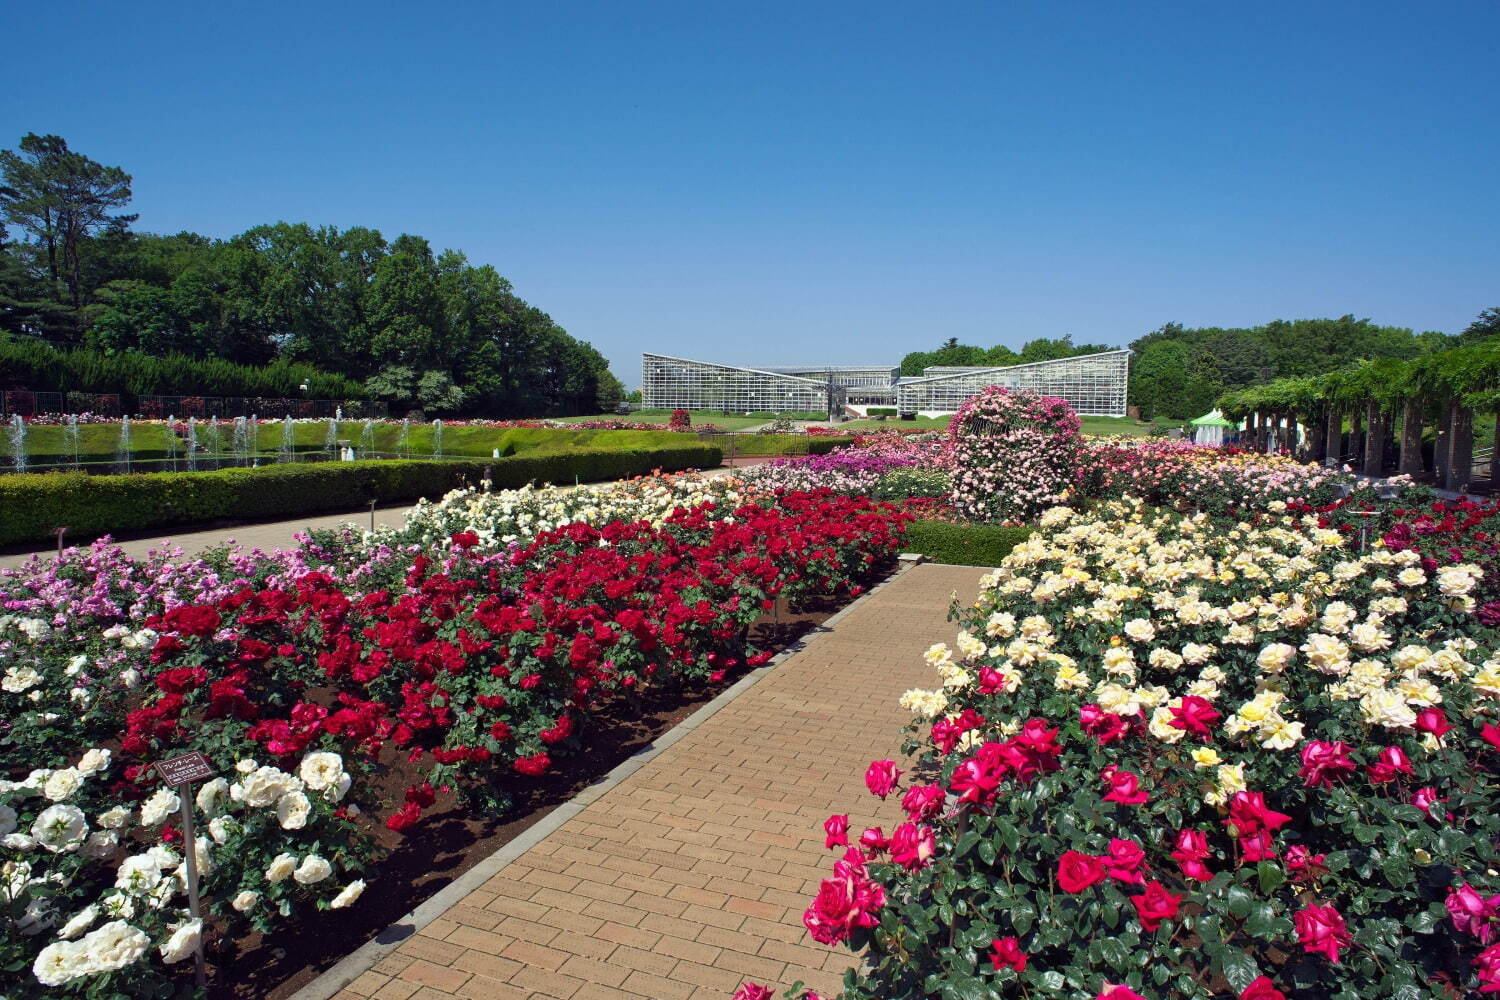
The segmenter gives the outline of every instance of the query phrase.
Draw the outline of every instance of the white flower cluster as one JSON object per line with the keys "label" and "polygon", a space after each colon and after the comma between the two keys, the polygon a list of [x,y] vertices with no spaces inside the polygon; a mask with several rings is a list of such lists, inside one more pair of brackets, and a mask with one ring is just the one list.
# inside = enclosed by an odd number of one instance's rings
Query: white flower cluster
{"label": "white flower cluster", "polygon": [[[990,645],[965,632],[956,641],[961,662],[941,643],[926,654],[947,692],[968,687],[981,666],[988,666],[1016,685],[1042,664],[1056,689],[1084,691],[1084,700],[1123,718],[1145,714],[1149,734],[1166,744],[1181,743],[1187,732],[1179,722],[1185,697],[1204,698],[1221,716],[1216,733],[1269,751],[1293,751],[1308,738],[1287,694],[1292,682],[1333,702],[1354,702],[1367,725],[1413,732],[1420,709],[1441,704],[1446,686],[1465,683],[1489,698],[1500,699],[1500,658],[1465,636],[1419,642],[1433,608],[1462,612],[1474,609],[1472,593],[1484,574],[1477,565],[1451,565],[1427,575],[1416,553],[1375,546],[1363,555],[1347,552],[1344,536],[1309,523],[1297,527],[1212,527],[1206,516],[1181,517],[1128,500],[1107,503],[1088,515],[1056,508],[1041,515],[1041,529],[1015,549],[987,580],[975,614]],[[1243,766],[1222,761],[1211,748],[1193,751],[1194,764],[1214,778],[1204,797],[1220,803],[1244,786]],[[957,711],[944,692],[908,691],[900,704],[929,719]]]}
{"label": "white flower cluster", "polygon": [[370,541],[377,543],[446,546],[453,534],[468,531],[478,535],[481,550],[490,551],[512,544],[528,544],[536,535],[578,522],[596,526],[615,521],[646,521],[658,527],[674,509],[687,509],[706,503],[735,508],[742,502],[737,485],[727,478],[688,474],[675,476],[659,476],[587,487],[528,486],[518,489],[494,492],[470,489],[452,491],[436,503],[420,503],[407,514],[403,527],[379,532]]}

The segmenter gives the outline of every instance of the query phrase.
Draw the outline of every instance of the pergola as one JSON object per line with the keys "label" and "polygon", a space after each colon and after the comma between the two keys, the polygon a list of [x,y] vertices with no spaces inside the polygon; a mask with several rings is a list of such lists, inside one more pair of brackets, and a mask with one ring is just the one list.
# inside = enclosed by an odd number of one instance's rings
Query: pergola
{"label": "pergola", "polygon": [[[1224,394],[1217,407],[1228,418],[1245,421],[1246,445],[1262,450],[1299,450],[1299,457],[1331,464],[1351,464],[1367,475],[1382,475],[1391,470],[1416,476],[1431,472],[1442,487],[1457,491],[1466,490],[1475,476],[1475,412],[1500,413],[1500,339],[1431,354],[1411,361],[1378,360],[1315,377],[1280,380]],[[1500,479],[1500,459],[1491,440],[1485,470],[1492,483]],[[1424,432],[1433,429],[1433,465],[1429,469],[1423,455]],[[1299,424],[1309,431],[1301,449],[1286,447]],[[1499,418],[1495,427],[1500,440]]]}

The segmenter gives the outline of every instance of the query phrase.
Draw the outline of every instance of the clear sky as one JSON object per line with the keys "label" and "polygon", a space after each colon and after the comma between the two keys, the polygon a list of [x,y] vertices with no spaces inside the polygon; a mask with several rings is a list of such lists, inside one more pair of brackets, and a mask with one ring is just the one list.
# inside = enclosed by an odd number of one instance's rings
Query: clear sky
{"label": "clear sky", "polygon": [[1383,323],[1455,332],[1500,298],[1500,3],[1486,2],[1032,3],[633,2],[571,3],[256,2],[91,4],[34,0],[3,5],[0,25],[8,39],[0,140],[12,147],[26,131],[62,134],[76,150],[133,173],[138,229],[226,236],[278,219],[415,232],[498,268],[523,296],[606,354],[627,386],[638,384],[642,350],[739,363],[890,362],[951,336],[983,346],[1072,333],[1077,341],[1123,344],[1167,321],[1224,326],[1350,313]]}

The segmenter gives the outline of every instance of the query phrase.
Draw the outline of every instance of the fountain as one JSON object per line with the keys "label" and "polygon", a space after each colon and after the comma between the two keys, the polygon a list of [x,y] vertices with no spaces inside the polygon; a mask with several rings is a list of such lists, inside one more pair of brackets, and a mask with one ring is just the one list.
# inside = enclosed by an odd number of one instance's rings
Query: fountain
{"label": "fountain", "polygon": [[11,419],[8,433],[13,457],[14,469],[18,473],[25,472],[27,467],[26,434],[26,425],[22,418],[19,414],[14,414]]}
{"label": "fountain", "polygon": [[176,471],[178,440],[175,429],[175,416],[170,413],[164,425],[164,460],[170,462],[170,471]]}
{"label": "fountain", "polygon": [[117,462],[122,468],[124,472],[130,472],[131,456],[131,433],[129,416],[125,414],[121,420],[119,438],[116,451]]}
{"label": "fountain", "polygon": [[211,416],[201,435],[202,449],[206,456],[218,456],[222,450],[222,436],[216,416]]}
{"label": "fountain", "polygon": [[187,421],[186,440],[186,451],[187,467],[189,471],[196,471],[198,444],[195,418],[190,416]]}
{"label": "fountain", "polygon": [[337,449],[338,437],[338,421],[336,417],[328,420],[327,428],[324,445],[325,450],[332,456]]}
{"label": "fountain", "polygon": [[72,455],[72,465],[75,470],[79,467],[80,455],[80,432],[76,414],[69,414],[63,431],[64,445],[64,453]]}
{"label": "fountain", "polygon": [[237,463],[241,465],[248,464],[249,448],[247,421],[244,416],[237,416],[234,421],[231,443],[231,449]]}
{"label": "fountain", "polygon": [[432,424],[433,430],[433,457],[440,460],[443,456],[443,447],[442,443],[443,431],[443,422],[439,419],[435,419]]}
{"label": "fountain", "polygon": [[375,443],[374,422],[373,418],[368,418],[363,422],[360,439],[359,452],[360,457],[368,459],[374,456]]}
{"label": "fountain", "polygon": [[397,442],[397,454],[399,458],[405,459],[410,457],[410,418],[408,417],[403,419]]}
{"label": "fountain", "polygon": [[282,431],[278,449],[278,461],[283,463],[293,461],[294,441],[294,425],[289,413],[282,422]]}

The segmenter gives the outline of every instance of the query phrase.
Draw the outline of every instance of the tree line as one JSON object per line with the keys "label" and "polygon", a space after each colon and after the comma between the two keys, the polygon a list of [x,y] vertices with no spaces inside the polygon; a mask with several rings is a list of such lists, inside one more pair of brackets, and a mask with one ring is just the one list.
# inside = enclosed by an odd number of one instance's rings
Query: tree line
{"label": "tree line", "polygon": [[[1458,335],[1381,325],[1349,315],[1331,319],[1277,320],[1251,328],[1187,327],[1172,321],[1132,341],[1128,396],[1130,403],[1147,419],[1186,420],[1207,413],[1222,394],[1283,379],[1312,377],[1343,369],[1359,361],[1388,359],[1410,361],[1438,352],[1500,336],[1500,308],[1486,309]],[[1119,349],[1109,344],[1073,344],[1070,336],[1028,341],[1018,353],[1002,345],[987,349],[958,343],[952,337],[933,351],[908,353],[902,362],[902,376],[920,376],[927,365],[1014,365]]]}
{"label": "tree line", "polygon": [[388,241],[378,230],[280,222],[260,226],[224,240],[189,232],[167,235],[136,231],[136,216],[123,212],[131,198],[131,175],[74,151],[59,136],[27,134],[16,150],[0,150],[0,336],[111,355],[219,359],[241,365],[300,364],[360,382],[369,397],[445,415],[537,416],[596,412],[613,407],[624,391],[601,354],[521,298],[494,266],[473,264],[457,250],[435,252],[426,239],[407,233]]}

